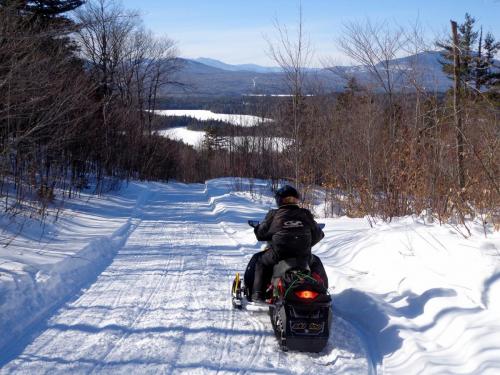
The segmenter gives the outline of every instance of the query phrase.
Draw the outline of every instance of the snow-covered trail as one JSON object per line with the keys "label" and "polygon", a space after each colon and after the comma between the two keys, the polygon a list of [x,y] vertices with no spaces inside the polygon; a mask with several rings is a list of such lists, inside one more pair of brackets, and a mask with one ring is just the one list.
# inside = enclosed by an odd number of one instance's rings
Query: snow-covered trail
{"label": "snow-covered trail", "polygon": [[230,285],[235,273],[243,271],[250,256],[260,248],[249,233],[250,229],[245,224],[247,219],[261,219],[267,210],[264,205],[259,205],[242,196],[230,194],[225,185],[206,185],[158,184],[133,214],[128,239],[110,264],[88,288],[62,306],[48,321],[31,330],[29,335],[12,346],[11,360],[0,370],[0,374],[21,373],[51,374],[64,373],[168,373],[269,373],[286,374],[309,373],[371,373],[372,368],[361,338],[350,324],[339,318],[334,318],[332,338],[325,351],[319,354],[282,353],[278,349],[267,314],[258,314],[232,309],[229,294]]}

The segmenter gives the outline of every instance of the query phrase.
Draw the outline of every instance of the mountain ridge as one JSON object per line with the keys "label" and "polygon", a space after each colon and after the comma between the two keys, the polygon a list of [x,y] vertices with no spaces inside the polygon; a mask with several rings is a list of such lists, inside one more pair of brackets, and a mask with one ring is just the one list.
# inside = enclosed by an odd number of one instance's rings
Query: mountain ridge
{"label": "mountain ridge", "polygon": [[195,59],[189,59],[212,67],[220,68],[224,70],[233,71],[247,71],[261,73],[278,73],[283,70],[279,67],[274,67],[264,66],[252,63],[240,64],[232,64],[226,63],[220,60],[204,57],[200,57]]}
{"label": "mountain ridge", "polygon": [[[220,96],[231,95],[275,95],[286,94],[288,91],[283,73],[279,67],[267,67],[254,64],[230,64],[211,58],[202,57],[195,59],[179,58],[182,67],[175,75],[174,80],[185,83],[184,87],[171,87],[164,91],[162,95],[216,95]],[[411,74],[418,79],[424,87],[436,91],[444,92],[451,86],[452,82],[442,70],[441,60],[443,55],[438,51],[430,51],[391,60],[390,65],[397,72],[395,86],[398,91],[405,88],[402,78],[402,74]],[[346,85],[346,78],[352,76],[361,84],[372,85],[376,83],[365,67],[353,65],[354,66],[339,66],[328,68],[307,68],[306,87],[318,86],[314,84],[320,81],[324,92],[340,92],[344,90]]]}

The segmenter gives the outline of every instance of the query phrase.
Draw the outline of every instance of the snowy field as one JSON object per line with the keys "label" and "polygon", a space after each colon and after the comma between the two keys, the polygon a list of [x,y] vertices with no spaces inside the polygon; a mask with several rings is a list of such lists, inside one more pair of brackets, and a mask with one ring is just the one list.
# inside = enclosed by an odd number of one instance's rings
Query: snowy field
{"label": "snowy field", "polygon": [[[59,220],[42,228],[36,222],[2,218],[1,242],[11,244],[0,249],[0,374],[117,373],[213,374],[217,373],[330,374],[499,374],[500,368],[500,236],[498,232],[484,235],[482,226],[471,223],[472,238],[465,239],[456,226],[427,224],[419,218],[404,218],[370,227],[365,219],[317,219],[326,224],[324,240],[313,249],[326,266],[332,288],[334,317],[329,344],[321,354],[279,352],[267,314],[232,310],[229,287],[236,271],[244,271],[247,261],[260,247],[246,221],[263,217],[273,202],[269,197],[236,190],[234,180],[219,179],[203,184],[132,183],[119,192],[101,198],[86,196],[70,201]],[[263,182],[254,189],[267,191]]]}

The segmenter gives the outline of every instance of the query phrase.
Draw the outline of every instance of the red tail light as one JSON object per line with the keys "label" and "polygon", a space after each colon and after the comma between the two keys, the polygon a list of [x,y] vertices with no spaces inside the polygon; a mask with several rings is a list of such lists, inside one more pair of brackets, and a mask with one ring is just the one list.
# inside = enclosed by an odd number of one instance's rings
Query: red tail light
{"label": "red tail light", "polygon": [[282,279],[280,278],[278,282],[278,285],[277,285],[279,293],[281,294],[279,295],[283,295],[284,293],[284,288],[282,283]]}
{"label": "red tail light", "polygon": [[313,291],[305,290],[301,291],[296,291],[295,294],[298,297],[302,299],[315,299],[318,295],[318,293]]}

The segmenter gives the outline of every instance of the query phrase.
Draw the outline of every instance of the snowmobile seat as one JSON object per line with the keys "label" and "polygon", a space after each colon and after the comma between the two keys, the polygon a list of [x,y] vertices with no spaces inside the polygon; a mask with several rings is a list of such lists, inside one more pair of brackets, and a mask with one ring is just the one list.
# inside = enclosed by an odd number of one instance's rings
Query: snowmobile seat
{"label": "snowmobile seat", "polygon": [[282,260],[274,266],[273,271],[273,278],[278,278],[284,276],[286,272],[293,270],[298,270],[308,272],[310,272],[309,257],[300,257],[296,258],[288,258]]}

